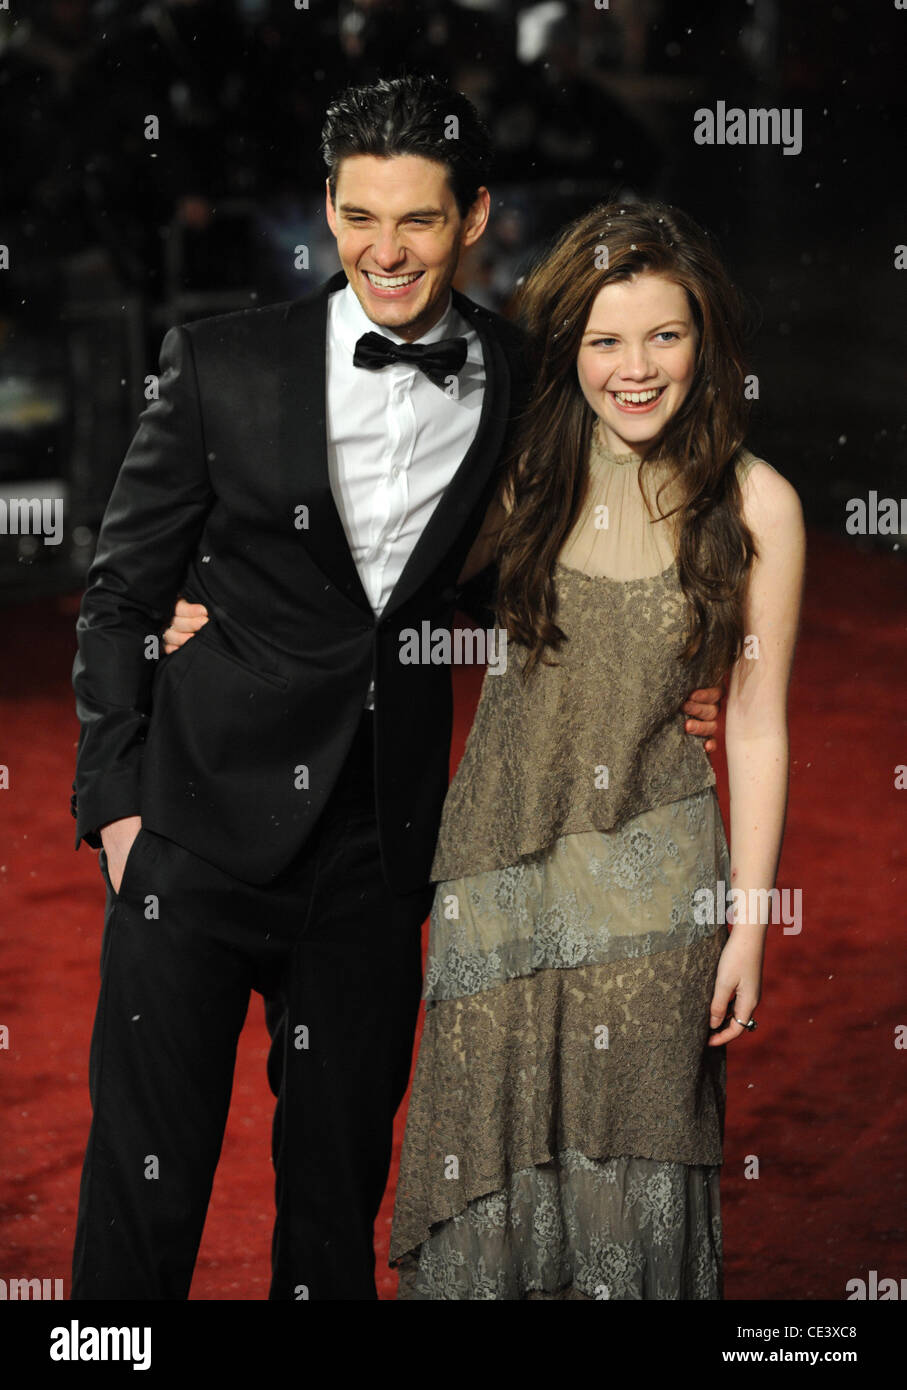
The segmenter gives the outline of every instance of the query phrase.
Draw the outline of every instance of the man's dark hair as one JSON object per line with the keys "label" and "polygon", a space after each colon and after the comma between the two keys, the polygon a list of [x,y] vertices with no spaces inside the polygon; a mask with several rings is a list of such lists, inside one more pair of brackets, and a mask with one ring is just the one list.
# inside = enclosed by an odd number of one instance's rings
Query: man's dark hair
{"label": "man's dark hair", "polygon": [[344,90],[329,106],[322,132],[322,152],[328,168],[330,196],[335,201],[337,174],[341,160],[351,155],[371,155],[386,158],[405,155],[419,156],[444,164],[461,216],[465,216],[487,179],[492,150],[490,133],[469,99],[431,75],[410,75]]}

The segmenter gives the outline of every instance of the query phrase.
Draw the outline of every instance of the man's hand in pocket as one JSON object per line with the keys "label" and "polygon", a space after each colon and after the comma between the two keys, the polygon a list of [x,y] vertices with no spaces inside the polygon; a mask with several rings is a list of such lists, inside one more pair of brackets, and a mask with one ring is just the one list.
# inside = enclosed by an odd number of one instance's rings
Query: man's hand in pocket
{"label": "man's hand in pocket", "polygon": [[141,816],[134,815],[117,820],[101,828],[100,835],[106,856],[108,873],[114,893],[118,894],[127,858],[141,827]]}
{"label": "man's hand in pocket", "polygon": [[164,648],[165,654],[170,654],[186,643],[208,620],[208,611],[204,605],[191,603],[179,597],[170,624],[163,632]]}

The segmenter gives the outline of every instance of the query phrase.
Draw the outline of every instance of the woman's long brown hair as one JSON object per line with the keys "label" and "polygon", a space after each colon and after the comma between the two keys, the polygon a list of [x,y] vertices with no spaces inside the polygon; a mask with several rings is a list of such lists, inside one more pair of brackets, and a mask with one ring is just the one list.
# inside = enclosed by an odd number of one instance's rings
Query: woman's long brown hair
{"label": "woman's long brown hair", "polygon": [[681,660],[700,656],[702,678],[719,679],[737,659],[743,639],[743,593],[755,546],[744,520],[735,464],[744,439],[747,411],[744,356],[745,306],[704,232],[688,217],[670,206],[649,202],[602,204],[570,225],[528,277],[517,305],[529,338],[534,389],[513,450],[503,472],[503,488],[510,510],[498,536],[497,619],[529,653],[523,669],[524,677],[565,639],[556,621],[555,562],[583,506],[589,484],[588,453],[595,416],[580,387],[576,360],[594,301],[602,287],[648,270],[666,276],[686,290],[699,337],[692,388],[639,469],[658,462],[672,466],[667,482],[678,481],[677,572],[688,607],[687,641]]}

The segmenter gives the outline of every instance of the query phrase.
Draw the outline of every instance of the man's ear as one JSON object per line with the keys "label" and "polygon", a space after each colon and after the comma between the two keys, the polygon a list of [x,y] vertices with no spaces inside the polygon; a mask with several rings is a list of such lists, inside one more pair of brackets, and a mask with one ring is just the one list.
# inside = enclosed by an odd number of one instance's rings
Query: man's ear
{"label": "man's ear", "polygon": [[465,248],[474,245],[480,238],[486,229],[490,213],[490,194],[488,189],[482,185],[478,191],[476,197],[465,218],[461,246]]}
{"label": "man's ear", "polygon": [[328,177],[325,181],[326,213],[327,221],[330,229],[336,239],[337,233],[336,213],[335,211],[330,188],[330,178]]}

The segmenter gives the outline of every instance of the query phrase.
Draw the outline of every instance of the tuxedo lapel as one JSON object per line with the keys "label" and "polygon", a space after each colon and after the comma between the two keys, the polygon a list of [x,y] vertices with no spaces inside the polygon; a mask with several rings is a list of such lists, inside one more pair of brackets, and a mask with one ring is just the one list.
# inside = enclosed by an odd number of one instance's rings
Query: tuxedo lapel
{"label": "tuxedo lapel", "polygon": [[509,417],[511,393],[511,372],[506,355],[491,327],[490,317],[469,299],[454,290],[454,306],[480,335],[485,371],[485,387],[479,424],[474,438],[463,460],[449,483],[407,561],[386,605],[385,614],[390,614],[410,597],[430,574],[471,511],[489,477],[503,445]]}
{"label": "tuxedo lapel", "polygon": [[358,574],[331,490],[327,454],[326,417],[326,342],[328,297],[346,283],[346,276],[340,271],[310,299],[291,301],[282,323],[282,340],[280,346],[278,406],[280,418],[279,455],[284,492],[293,508],[304,504],[308,509],[307,528],[300,530],[303,547],[328,580],[351,601],[371,615],[373,611]]}
{"label": "tuxedo lapel", "polygon": [[[328,298],[347,283],[340,271],[311,298],[289,302],[282,324],[279,371],[279,453],[283,492],[292,508],[304,503],[308,510],[308,527],[300,532],[305,550],[328,580],[351,601],[371,616],[374,612],[361,582],[331,490],[327,456],[326,383],[326,342]],[[503,445],[508,420],[511,394],[510,368],[506,356],[491,326],[491,318],[469,299],[454,290],[454,305],[476,330],[482,346],[485,375],[483,402],[477,433],[409,557],[384,609],[388,615],[418,589],[434,568],[474,506]]]}

